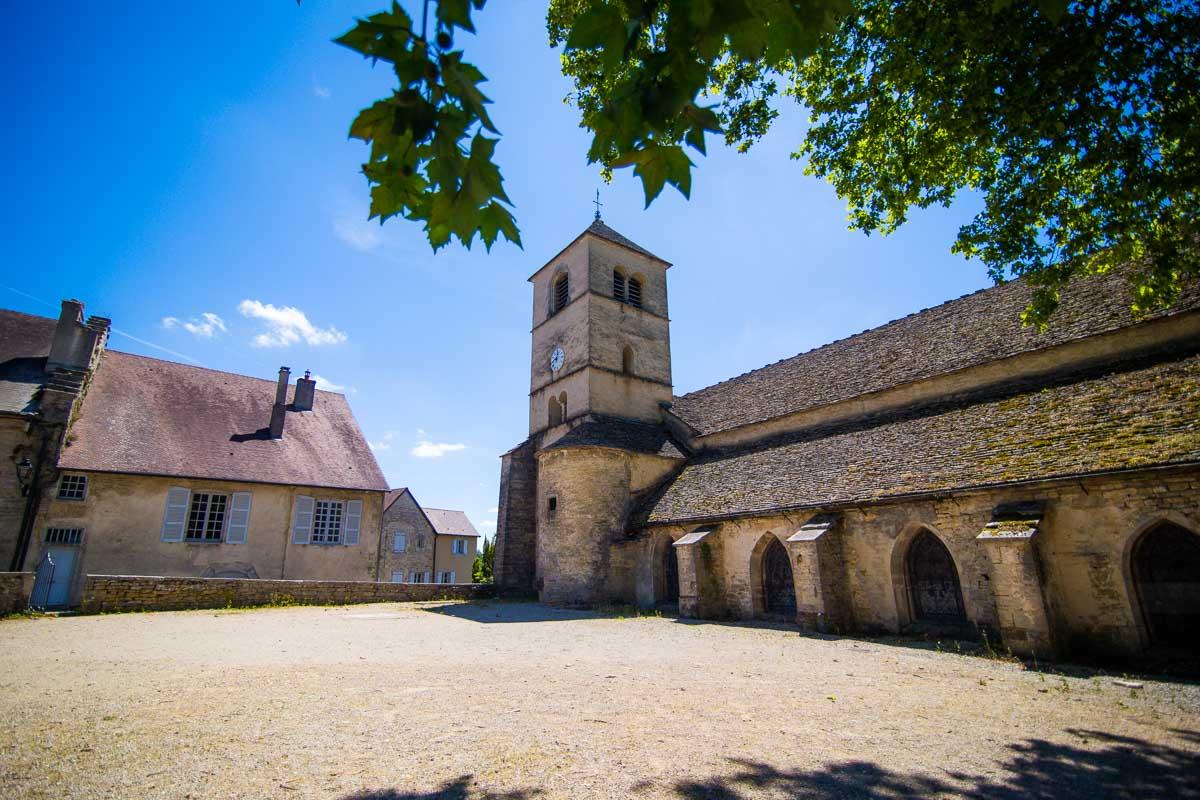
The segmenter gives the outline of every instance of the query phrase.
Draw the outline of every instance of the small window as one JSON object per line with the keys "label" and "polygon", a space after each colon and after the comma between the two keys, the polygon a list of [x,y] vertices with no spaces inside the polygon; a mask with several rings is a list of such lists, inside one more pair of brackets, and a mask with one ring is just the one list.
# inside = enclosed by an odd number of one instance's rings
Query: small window
{"label": "small window", "polygon": [[548,503],[547,507],[550,514],[554,514],[556,512],[558,504],[557,497],[555,496],[550,496],[548,499]]}
{"label": "small window", "polygon": [[567,395],[564,391],[558,396],[558,401],[561,409],[562,417],[564,421],[568,418]]}
{"label": "small window", "polygon": [[57,496],[58,500],[81,501],[86,498],[88,480],[86,475],[63,475],[60,479]]}
{"label": "small window", "polygon": [[569,277],[565,272],[555,280],[552,313],[556,313],[561,310],[567,305],[569,298]]}
{"label": "small window", "polygon": [[452,544],[452,553],[455,555],[466,555],[468,550],[467,545],[467,540],[459,538],[454,540]]}
{"label": "small window", "polygon": [[628,345],[624,347],[622,354],[622,371],[624,374],[631,375],[633,374],[634,359],[634,351],[632,347]]}
{"label": "small window", "polygon": [[391,583],[403,583],[405,573],[402,571],[393,571],[391,574]]}
{"label": "small window", "polygon": [[429,576],[429,572],[413,572],[411,576],[411,583],[426,583],[430,582]]}
{"label": "small window", "polygon": [[46,532],[45,541],[48,544],[81,545],[84,532],[82,528],[48,528]]}
{"label": "small window", "polygon": [[393,533],[392,549],[394,553],[402,553],[406,552],[407,546],[407,537],[406,533],[397,532]]}
{"label": "small window", "polygon": [[613,297],[620,302],[625,302],[626,298],[626,279],[623,273],[619,270],[614,270],[613,275]]}
{"label": "small window", "polygon": [[635,307],[642,308],[642,286],[641,282],[638,278],[630,277],[627,282],[627,291],[626,302]]}
{"label": "small window", "polygon": [[342,524],[344,516],[344,505],[343,501],[317,500],[315,506],[312,531],[310,541],[315,544],[338,544],[341,540]]}
{"label": "small window", "polygon": [[562,406],[556,397],[551,396],[548,401],[548,424],[552,426],[562,424],[564,416]]}
{"label": "small window", "polygon": [[192,493],[185,536],[185,541],[198,542],[220,542],[223,535],[228,499],[227,495],[221,494],[196,492]]}
{"label": "small window", "polygon": [[438,582],[442,584],[452,584],[456,582],[455,580],[456,574],[452,571],[445,572],[442,572],[439,576]]}
{"label": "small window", "polygon": [[423,550],[425,547],[425,538],[423,534],[418,534],[416,537],[416,550]]}

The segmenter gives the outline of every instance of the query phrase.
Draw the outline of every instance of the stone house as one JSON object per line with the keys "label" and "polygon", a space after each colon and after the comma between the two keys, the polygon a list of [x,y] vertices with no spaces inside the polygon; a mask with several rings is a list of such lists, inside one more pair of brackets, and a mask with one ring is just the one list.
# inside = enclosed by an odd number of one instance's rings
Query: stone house
{"label": "stone house", "polygon": [[680,397],[672,389],[666,272],[671,265],[597,220],[534,274],[529,438],[502,457],[495,571],[501,587],[537,591],[544,601],[576,605],[606,601],[678,605],[681,615],[705,618],[782,618],[819,631],[924,632],[997,637],[1017,653],[1130,657],[1198,649],[1200,624],[1200,293],[1193,286],[1171,310],[1134,318],[1123,274],[1078,280],[1068,288],[1049,329],[1041,333],[1019,323],[1032,289],[1022,280],[983,290]]}
{"label": "stone house", "polygon": [[[71,605],[78,601],[84,574],[108,574],[374,581],[378,576],[379,531],[386,483],[343,395],[319,390],[307,374],[292,385],[287,367],[272,381],[106,350],[100,335],[67,413],[60,413],[61,446],[48,448],[38,461],[37,498],[21,526],[5,519],[3,546],[12,548],[14,569],[39,569],[33,600],[40,605]],[[0,311],[1,323],[43,332],[51,321]],[[78,319],[70,319],[67,302],[52,338],[56,348],[65,327],[77,335],[83,308],[75,302]],[[54,377],[40,386],[28,384],[44,409],[56,386]],[[22,544],[19,531],[27,528],[30,534]]]}
{"label": "stone house", "polygon": [[473,566],[478,535],[464,512],[422,507],[407,488],[390,490],[385,498],[379,572],[383,581],[418,583],[473,583]]}

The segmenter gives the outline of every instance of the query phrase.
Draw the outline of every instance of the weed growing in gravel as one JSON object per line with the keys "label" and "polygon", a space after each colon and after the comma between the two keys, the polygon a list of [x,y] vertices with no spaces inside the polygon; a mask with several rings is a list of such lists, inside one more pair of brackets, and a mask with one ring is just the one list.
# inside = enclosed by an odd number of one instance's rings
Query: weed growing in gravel
{"label": "weed growing in gravel", "polygon": [[630,604],[602,604],[593,609],[602,616],[614,617],[619,619],[648,617],[653,618],[664,618],[662,611],[656,608],[644,608]]}

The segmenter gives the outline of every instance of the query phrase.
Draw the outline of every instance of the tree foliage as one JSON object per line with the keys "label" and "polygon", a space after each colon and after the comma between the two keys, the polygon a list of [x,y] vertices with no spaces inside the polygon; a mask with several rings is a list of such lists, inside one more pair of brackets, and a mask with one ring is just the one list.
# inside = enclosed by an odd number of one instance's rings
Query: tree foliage
{"label": "tree foliage", "polygon": [[[587,156],[606,173],[629,167],[641,181],[648,206],[668,183],[688,197],[695,154],[705,154],[709,133],[744,152],[773,126],[780,102],[797,101],[810,110],[812,123],[794,152],[811,174],[828,180],[848,205],[851,228],[887,234],[905,223],[912,208],[949,204],[965,192],[981,198],[984,208],[959,231],[953,250],[982,261],[996,280],[1026,275],[1037,289],[1025,319],[1044,326],[1057,304],[1058,292],[1076,273],[1101,273],[1129,263],[1134,309],[1144,311],[1174,302],[1183,283],[1200,273],[1197,188],[1200,173],[1200,16],[1197,3],[1174,0],[913,0],[550,0],[547,22],[551,46],[563,46],[563,70],[576,84],[570,99],[593,138]],[[425,0],[436,9],[439,39],[431,49],[399,7],[361,22],[339,42],[394,65],[401,89],[360,115],[350,133],[371,142],[372,214],[424,220],[435,250],[455,235],[468,245],[477,230],[489,247],[499,234],[520,241],[492,157],[495,142],[478,85],[484,78],[440,34],[471,28],[470,11],[485,0]]]}
{"label": "tree foliage", "polygon": [[485,537],[482,547],[476,556],[473,566],[473,580],[476,583],[489,584],[494,583],[495,539]]}
{"label": "tree foliage", "polygon": [[[425,3],[419,31],[408,13],[394,1],[390,10],[357,21],[355,27],[335,41],[376,62],[390,63],[399,84],[392,94],[360,112],[350,127],[350,136],[370,144],[369,160],[361,167],[371,186],[370,218],[382,221],[397,215],[422,222],[435,252],[454,236],[469,248],[477,233],[489,250],[500,235],[519,245],[520,238],[493,154],[499,134],[487,113],[488,98],[478,88],[487,79],[478,68],[464,60],[462,51],[452,49],[456,30],[474,31],[470,13],[483,7],[486,0],[443,0]],[[428,39],[428,11],[433,5],[435,37]]]}

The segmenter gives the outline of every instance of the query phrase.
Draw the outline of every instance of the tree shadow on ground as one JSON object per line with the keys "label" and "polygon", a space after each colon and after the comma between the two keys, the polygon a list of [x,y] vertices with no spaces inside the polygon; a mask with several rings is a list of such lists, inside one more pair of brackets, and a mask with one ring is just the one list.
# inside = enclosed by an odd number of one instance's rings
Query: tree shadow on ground
{"label": "tree shadow on ground", "polygon": [[445,782],[442,786],[427,792],[395,789],[370,789],[346,795],[341,800],[529,800],[543,793],[538,789],[501,792],[490,792],[472,788],[475,780],[469,775],[463,775],[456,779]]}
{"label": "tree shadow on ground", "polygon": [[[1092,798],[1133,797],[1142,800],[1200,800],[1200,756],[1199,752],[1096,731],[1071,729],[1079,743],[1063,744],[1034,739],[1008,745],[1009,757],[1001,764],[1002,774],[996,777],[944,772],[946,777],[903,774],[866,761],[846,762],[808,771],[781,770],[765,763],[734,759],[735,772],[705,781],[681,781],[673,787],[676,795],[691,800],[740,800],[761,795],[819,800],[858,798],[886,800],[919,796],[947,795],[982,800],[1013,800],[1031,797],[1087,797]],[[1200,734],[1192,731],[1173,731],[1190,742],[1200,742]]]}

